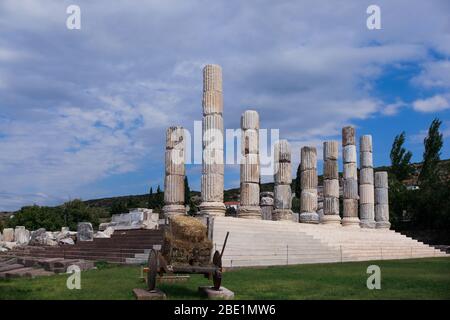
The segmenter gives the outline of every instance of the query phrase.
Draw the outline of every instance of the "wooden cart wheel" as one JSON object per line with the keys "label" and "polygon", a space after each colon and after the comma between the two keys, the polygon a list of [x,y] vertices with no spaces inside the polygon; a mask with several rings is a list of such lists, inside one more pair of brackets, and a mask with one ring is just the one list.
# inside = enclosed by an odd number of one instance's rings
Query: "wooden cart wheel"
{"label": "wooden cart wheel", "polygon": [[220,251],[215,251],[213,258],[213,263],[216,268],[212,275],[213,279],[214,288],[215,290],[219,290],[221,285],[222,275],[222,258],[220,253],[218,252]]}
{"label": "wooden cart wheel", "polygon": [[149,291],[151,291],[155,290],[156,286],[156,279],[159,267],[158,254],[157,250],[151,249],[149,254],[148,265],[149,271],[148,269],[147,278],[147,282]]}

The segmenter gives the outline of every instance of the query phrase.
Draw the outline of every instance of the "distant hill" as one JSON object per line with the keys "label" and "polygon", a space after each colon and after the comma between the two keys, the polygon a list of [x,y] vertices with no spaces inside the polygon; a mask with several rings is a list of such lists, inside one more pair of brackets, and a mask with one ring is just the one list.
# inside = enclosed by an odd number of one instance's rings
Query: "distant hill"
{"label": "distant hill", "polygon": [[[138,195],[132,195],[109,197],[97,199],[93,199],[84,201],[89,206],[102,208],[109,210],[114,202],[123,202],[128,204],[128,207],[147,207],[148,198],[148,194],[142,194]],[[224,201],[239,201],[240,193],[240,188],[233,188],[224,191]],[[404,184],[409,186],[417,184],[417,180],[422,164],[423,163],[415,163],[411,165],[414,167],[414,172],[412,177],[404,182]],[[440,161],[439,165],[441,174],[446,177],[446,179],[450,180],[450,159]],[[266,191],[273,191],[274,183],[263,183],[261,186],[261,192]],[[389,171],[390,166],[384,166],[373,169],[376,171]],[[12,213],[4,212],[0,212],[0,220],[7,218]],[[191,197],[199,199],[200,191],[191,191]],[[295,189],[295,175],[291,185],[293,192]],[[319,185],[322,185],[322,177],[320,174],[319,179]],[[342,177],[342,172],[338,174]]]}
{"label": "distant hill", "polygon": [[[109,208],[114,201],[134,201],[140,203],[144,208],[147,204],[148,194],[144,194],[140,195],[132,195],[89,200],[84,201],[91,206]],[[224,191],[224,201],[239,201],[240,193],[240,188],[233,188]],[[413,163],[414,171],[413,176],[404,182],[405,185],[416,185],[418,176],[422,165],[422,163]],[[450,180],[450,159],[440,161],[440,168],[441,174],[446,176],[446,178]],[[266,191],[273,191],[274,183],[261,183],[261,192]],[[389,171],[390,166],[382,166],[373,169],[376,171]],[[200,196],[200,191],[191,191],[191,197],[196,196]],[[323,179],[322,175],[319,175],[318,179],[319,181],[319,185],[322,185]],[[291,183],[292,190],[295,190],[295,177],[293,177],[292,185]],[[342,173],[339,173],[341,178]]]}

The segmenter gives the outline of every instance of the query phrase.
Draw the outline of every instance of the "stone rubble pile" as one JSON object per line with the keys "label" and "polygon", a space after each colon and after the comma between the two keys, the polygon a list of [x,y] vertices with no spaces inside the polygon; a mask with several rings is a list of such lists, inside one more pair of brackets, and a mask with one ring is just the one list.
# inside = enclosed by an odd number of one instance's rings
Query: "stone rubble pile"
{"label": "stone rubble pile", "polygon": [[77,233],[69,231],[68,227],[64,227],[59,231],[51,232],[41,228],[34,231],[29,231],[23,226],[16,226],[15,229],[11,228],[6,228],[3,230],[3,234],[0,238],[0,252],[4,252],[8,250],[11,250],[18,246],[54,246],[61,244],[74,245],[77,238]]}
{"label": "stone rubble pile", "polygon": [[141,208],[137,208],[128,213],[113,215],[110,223],[101,223],[99,227],[99,231],[94,231],[91,223],[87,222],[82,222],[78,224],[77,231],[70,231],[68,227],[62,227],[60,231],[56,231],[52,232],[42,228],[32,231],[28,230],[23,226],[17,226],[14,228],[5,228],[0,234],[0,252],[11,250],[18,246],[46,246],[69,245],[73,245],[78,241],[93,241],[94,238],[110,238],[115,230],[144,229],[158,229],[159,224],[163,222],[159,220],[159,213],[153,213],[152,209]]}
{"label": "stone rubble pile", "polygon": [[[103,237],[103,234],[110,237],[114,230],[146,229],[158,229],[159,223],[159,214],[152,211],[152,209],[142,208],[136,208],[128,213],[118,214],[112,215],[111,222],[107,223],[101,223],[99,226],[99,232],[104,233],[99,235],[99,237]],[[175,211],[171,211],[172,213]]]}

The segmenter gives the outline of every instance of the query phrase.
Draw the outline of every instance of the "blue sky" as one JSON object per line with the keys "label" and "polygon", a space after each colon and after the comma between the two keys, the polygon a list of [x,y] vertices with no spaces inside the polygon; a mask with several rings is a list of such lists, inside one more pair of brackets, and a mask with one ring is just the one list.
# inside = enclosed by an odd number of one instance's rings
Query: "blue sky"
{"label": "blue sky", "polygon": [[[422,142],[432,118],[441,118],[445,142],[441,158],[450,158],[450,1],[347,1],[338,3],[321,1],[205,1],[117,1],[3,0],[0,6],[0,210],[14,210],[29,204],[53,205],[78,197],[85,199],[109,196],[146,193],[150,186],[163,185],[164,134],[168,126],[181,125],[192,129],[194,120],[201,120],[202,65],[216,63],[222,65],[224,82],[224,119],[226,128],[238,128],[241,113],[248,108],[259,111],[262,128],[280,129],[280,138],[289,139],[293,150],[294,170],[298,164],[300,146],[313,144],[321,150],[323,140],[339,139],[342,126],[356,125],[358,135],[373,134],[375,166],[389,164],[389,152],[394,136],[404,130],[407,135],[406,147],[412,151],[414,161],[420,161],[423,151]],[[66,25],[66,7],[75,3],[81,7],[81,30],[67,30]],[[366,8],[375,3],[381,8],[381,30],[368,30]],[[225,188],[238,187],[239,171],[237,166],[227,166]],[[189,165],[187,170],[192,189],[199,189],[200,165]],[[271,176],[264,176],[262,181],[271,181]]]}

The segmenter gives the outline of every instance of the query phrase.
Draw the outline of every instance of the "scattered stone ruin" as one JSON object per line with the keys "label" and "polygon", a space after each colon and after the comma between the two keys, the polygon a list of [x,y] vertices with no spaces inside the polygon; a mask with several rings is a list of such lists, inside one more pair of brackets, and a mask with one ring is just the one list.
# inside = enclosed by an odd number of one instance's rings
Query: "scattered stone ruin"
{"label": "scattered stone ruin", "polygon": [[130,230],[143,230],[141,229],[153,230],[158,229],[160,224],[165,223],[159,219],[159,213],[153,213],[152,209],[142,208],[136,208],[127,213],[112,215],[110,223],[100,223],[99,230],[95,232],[90,222],[80,222],[77,226],[77,231],[70,231],[68,227],[62,227],[60,231],[48,231],[42,228],[32,231],[27,230],[24,226],[17,226],[14,228],[5,228],[2,235],[0,231],[0,252],[6,252],[22,246],[46,246],[48,247],[62,245],[73,245],[77,242],[93,241],[96,238],[110,238],[116,229],[117,231]]}

